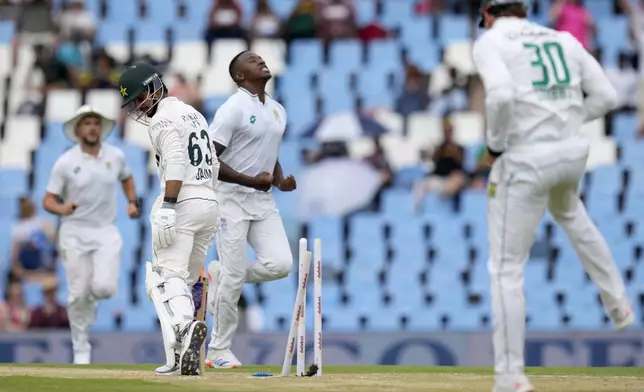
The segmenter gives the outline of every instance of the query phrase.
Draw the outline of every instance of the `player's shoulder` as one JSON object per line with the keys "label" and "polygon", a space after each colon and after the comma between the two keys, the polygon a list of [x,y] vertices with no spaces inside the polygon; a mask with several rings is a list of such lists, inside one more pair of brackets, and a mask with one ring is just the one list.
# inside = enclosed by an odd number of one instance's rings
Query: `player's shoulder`
{"label": "player's shoulder", "polygon": [[274,106],[277,107],[278,110],[280,110],[285,113],[286,111],[282,104],[276,99],[274,97],[267,93],[266,96],[267,99],[270,99]]}
{"label": "player's shoulder", "polygon": [[239,90],[233,94],[218,108],[217,113],[220,113],[221,116],[225,114],[229,116],[242,113],[242,109],[248,102],[248,93]]}
{"label": "player's shoulder", "polygon": [[60,155],[55,162],[55,166],[63,166],[73,164],[78,161],[82,156],[79,144],[69,148]]}
{"label": "player's shoulder", "polygon": [[151,120],[148,126],[149,133],[153,135],[161,132],[172,127],[173,122],[170,116],[167,115],[167,113],[157,113]]}
{"label": "player's shoulder", "polygon": [[125,157],[125,155],[123,151],[119,148],[113,145],[107,143],[103,143],[101,147],[104,151],[107,156],[110,157],[116,157],[120,158],[121,157]]}

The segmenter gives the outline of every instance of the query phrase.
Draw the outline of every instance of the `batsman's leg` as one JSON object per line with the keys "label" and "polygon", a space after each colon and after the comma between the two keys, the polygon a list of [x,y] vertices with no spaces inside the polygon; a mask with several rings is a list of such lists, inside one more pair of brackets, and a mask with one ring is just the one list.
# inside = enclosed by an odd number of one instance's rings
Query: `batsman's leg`
{"label": "batsman's leg", "polygon": [[530,182],[516,177],[506,171],[503,160],[496,162],[490,177],[490,188],[488,192],[488,224],[490,251],[488,266],[491,282],[493,325],[494,331],[493,335],[495,366],[495,385],[494,392],[527,392],[533,390],[524,372],[525,319],[524,278],[524,264],[528,256],[538,224],[545,211],[547,199],[544,191],[542,196]]}
{"label": "batsman's leg", "polygon": [[585,166],[585,161],[582,168],[580,164],[578,176],[569,182],[560,184],[552,189],[549,200],[549,209],[556,222],[563,228],[572,244],[585,270],[598,288],[606,312],[613,320],[615,328],[619,330],[625,329],[635,321],[632,308],[627,298],[622,278],[604,238],[588,215],[586,210],[578,195],[578,179],[581,175]]}

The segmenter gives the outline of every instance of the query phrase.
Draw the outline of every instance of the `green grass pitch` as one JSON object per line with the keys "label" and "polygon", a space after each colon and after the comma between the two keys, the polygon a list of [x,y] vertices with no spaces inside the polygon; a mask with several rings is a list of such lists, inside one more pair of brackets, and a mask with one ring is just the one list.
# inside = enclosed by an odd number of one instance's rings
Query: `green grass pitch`
{"label": "green grass pitch", "polygon": [[[190,391],[231,392],[280,391],[359,392],[388,391],[449,392],[453,391],[488,392],[492,390],[492,369],[486,368],[404,366],[325,366],[323,377],[272,377],[261,379],[248,378],[255,372],[268,372],[278,375],[281,368],[274,366],[249,366],[232,370],[208,370],[205,377],[164,377],[154,375],[154,365],[92,365],[88,366],[21,364],[1,364],[0,369],[0,392],[50,392],[54,391],[73,392],[159,392],[178,391],[185,387]],[[538,392],[644,392],[644,371],[640,368],[529,368],[528,373]]]}

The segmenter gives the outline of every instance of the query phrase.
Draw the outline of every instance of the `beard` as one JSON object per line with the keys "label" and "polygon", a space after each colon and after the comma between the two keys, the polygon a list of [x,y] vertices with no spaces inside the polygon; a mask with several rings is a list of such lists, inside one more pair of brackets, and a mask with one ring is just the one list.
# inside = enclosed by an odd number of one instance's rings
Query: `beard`
{"label": "beard", "polygon": [[81,141],[83,144],[91,147],[95,147],[95,146],[99,145],[100,141],[100,137],[95,138],[97,139],[91,138],[93,139],[86,138],[82,138]]}

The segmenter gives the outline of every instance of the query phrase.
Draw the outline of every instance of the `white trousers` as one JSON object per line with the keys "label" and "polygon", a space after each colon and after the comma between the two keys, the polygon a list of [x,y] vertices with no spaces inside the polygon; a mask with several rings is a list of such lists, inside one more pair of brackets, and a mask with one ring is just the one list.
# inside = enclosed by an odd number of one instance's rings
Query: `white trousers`
{"label": "white trousers", "polygon": [[97,306],[97,300],[108,298],[114,295],[117,290],[122,240],[120,234],[114,225],[101,228],[80,227],[75,225],[63,224],[60,230],[59,242],[62,260],[66,275],[68,290],[68,312],[74,353],[89,355],[91,348],[89,337],[89,330],[95,319]]}
{"label": "white trousers", "polygon": [[[217,249],[221,265],[218,289],[214,299],[213,313],[214,324],[209,347],[215,349],[230,348],[238,323],[238,304],[244,283],[254,283],[270,281],[286,277],[291,270],[293,259],[287,236],[272,194],[261,192],[254,193],[220,193],[220,210],[221,216],[219,229],[216,236]],[[257,262],[249,264],[247,256],[247,244],[251,245],[257,256]]]}
{"label": "white trousers", "polygon": [[[173,278],[181,278],[189,288],[196,283],[199,277],[201,269],[204,265],[207,252],[212,242],[212,236],[217,228],[216,223],[219,217],[217,201],[197,198],[180,201],[176,206],[176,239],[172,246],[160,249],[153,248],[153,266],[161,271],[162,276],[166,279]],[[159,196],[152,208],[151,215],[160,208],[164,198]]]}
{"label": "white trousers", "polygon": [[523,286],[524,280],[524,265],[529,255],[539,223],[548,208],[554,219],[565,231],[586,271],[599,290],[605,309],[609,311],[627,304],[624,285],[605,240],[589,217],[585,208],[578,195],[578,184],[584,172],[589,149],[586,140],[576,139],[565,142],[545,145],[525,151],[512,151],[500,157],[494,164],[489,178],[488,199],[488,224],[490,251],[488,267],[491,278],[491,286],[494,335],[495,371],[498,383],[524,375],[525,302]]}

